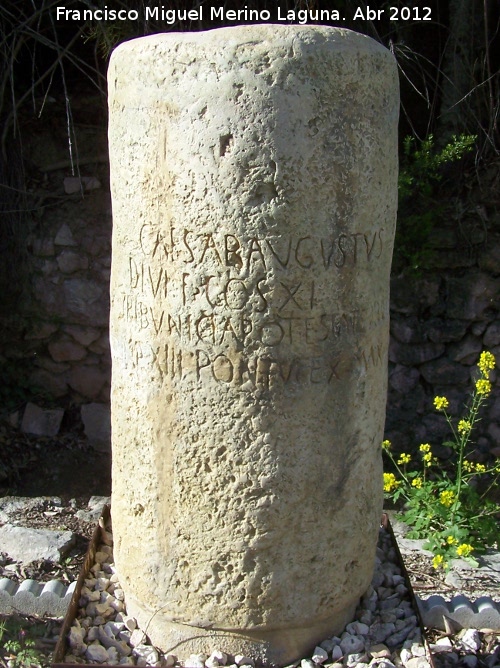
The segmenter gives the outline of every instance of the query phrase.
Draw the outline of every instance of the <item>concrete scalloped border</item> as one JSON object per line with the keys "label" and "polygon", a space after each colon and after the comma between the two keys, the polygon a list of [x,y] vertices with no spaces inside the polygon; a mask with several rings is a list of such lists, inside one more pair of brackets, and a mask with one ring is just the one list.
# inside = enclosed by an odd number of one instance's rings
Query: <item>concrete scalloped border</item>
{"label": "concrete scalloped border", "polygon": [[35,615],[39,616],[48,615],[58,617],[64,617],[66,613],[77,583],[76,580],[67,586],[57,580],[52,580],[46,583],[40,583],[33,579],[24,580],[21,584],[4,577],[0,582],[0,614],[11,614],[16,613],[24,615]]}
{"label": "concrete scalloped border", "polygon": [[463,595],[457,595],[448,601],[439,595],[433,595],[425,600],[416,598],[424,626],[446,630],[445,619],[454,621],[463,628],[468,628],[500,630],[500,604],[495,602],[491,597],[487,596],[480,597],[473,602],[467,597]]}

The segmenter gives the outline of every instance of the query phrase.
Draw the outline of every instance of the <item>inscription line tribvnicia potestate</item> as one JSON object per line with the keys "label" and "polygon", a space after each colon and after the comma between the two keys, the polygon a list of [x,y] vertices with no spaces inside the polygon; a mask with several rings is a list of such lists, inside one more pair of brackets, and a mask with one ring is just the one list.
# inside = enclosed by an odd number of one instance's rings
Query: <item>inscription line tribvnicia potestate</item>
{"label": "inscription line tribvnicia potestate", "polygon": [[116,563],[128,610],[159,648],[181,656],[218,649],[285,666],[345,626],[371,580],[382,505],[381,445],[386,403],[389,280],[397,203],[397,128],[399,100],[396,63],[390,52],[370,38],[346,30],[317,26],[251,25],[202,32],[159,34],[123,43],[112,54],[109,70],[109,134],[113,219],[111,298],[113,491],[112,508]]}

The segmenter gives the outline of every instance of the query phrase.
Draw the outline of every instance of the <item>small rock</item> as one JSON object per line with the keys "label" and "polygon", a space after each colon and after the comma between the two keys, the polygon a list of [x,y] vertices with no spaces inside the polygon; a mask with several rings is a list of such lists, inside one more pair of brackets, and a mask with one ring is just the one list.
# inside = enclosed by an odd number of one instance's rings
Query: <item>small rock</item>
{"label": "small rock", "polygon": [[358,621],[356,621],[351,623],[346,626],[346,630],[349,634],[357,636],[364,636],[368,635],[369,631],[369,626]]}
{"label": "small rock", "polygon": [[66,194],[74,194],[80,192],[93,190],[101,187],[101,183],[97,177],[87,176],[83,176],[79,177],[65,177],[63,180],[64,190]]}
{"label": "small rock", "polygon": [[185,662],[185,668],[205,668],[205,662],[208,658],[204,655],[200,654],[191,654]]}
{"label": "small rock", "polygon": [[312,656],[312,660],[317,664],[323,664],[328,658],[328,653],[322,647],[318,646],[314,649],[314,651]]}
{"label": "small rock", "polygon": [[177,660],[176,656],[172,654],[168,654],[165,656],[165,660],[164,664],[165,668],[172,668],[175,664]]}
{"label": "small rock", "polygon": [[302,659],[300,664],[301,668],[316,668],[314,661],[311,660],[313,659]]}
{"label": "small rock", "polygon": [[384,623],[376,622],[370,626],[370,637],[372,641],[376,644],[384,642],[385,640],[395,632],[395,627],[394,623]]}
{"label": "small rock", "polygon": [[468,668],[477,668],[478,662],[478,657],[474,655],[470,654],[466,655],[461,658],[461,663]]}
{"label": "small rock", "polygon": [[370,662],[370,666],[372,666],[378,668],[395,668],[395,664],[390,660],[387,658],[381,658],[379,659],[375,659]]}
{"label": "small rock", "polygon": [[409,659],[406,664],[404,668],[431,668],[429,663],[425,656],[417,656]]}
{"label": "small rock", "polygon": [[[136,620],[132,617],[123,617],[123,622],[128,630],[132,632],[137,628],[137,624]],[[117,617],[118,619],[118,614]],[[174,655],[169,655],[172,656]]]}
{"label": "small rock", "polygon": [[109,657],[106,649],[101,645],[97,643],[93,643],[87,647],[85,654],[86,658],[91,661],[99,663],[104,663],[108,661]]}
{"label": "small rock", "polygon": [[470,628],[472,629],[466,629],[463,634],[460,638],[460,645],[467,651],[477,652],[481,646],[481,639],[479,633],[476,629]]}
{"label": "small rock", "polygon": [[228,658],[226,654],[222,651],[216,650],[209,656],[205,664],[209,668],[210,668],[209,663],[214,665],[225,666],[227,663]]}
{"label": "small rock", "polygon": [[391,656],[391,652],[388,647],[384,644],[381,643],[371,646],[369,650],[369,654],[374,658],[378,659],[379,658],[388,658]]}
{"label": "small rock", "polygon": [[144,642],[146,636],[145,636],[144,632],[139,629],[134,629],[131,635],[129,643],[134,648],[140,645]]}
{"label": "small rock", "polygon": [[357,665],[361,663],[368,663],[368,657],[365,653],[361,652],[347,654],[344,660],[347,667],[352,668]]}
{"label": "small rock", "polygon": [[365,642],[364,638],[347,633],[344,633],[341,638],[340,646],[342,650],[344,655],[358,653],[363,651],[365,647]]}
{"label": "small rock", "polygon": [[400,652],[400,657],[403,664],[406,664],[408,660],[413,657],[412,656],[411,651],[408,649],[403,647]]}
{"label": "small rock", "polygon": [[246,656],[242,655],[236,655],[235,658],[235,662],[237,666],[241,666],[246,665],[254,666],[255,664],[254,660]]}
{"label": "small rock", "polygon": [[327,653],[331,653],[336,644],[333,638],[329,638],[327,639],[326,639],[320,643],[320,647],[326,651]]}
{"label": "small rock", "polygon": [[136,646],[133,650],[133,655],[137,657],[137,666],[155,665],[158,663],[159,659],[157,650],[150,645],[141,644]]}
{"label": "small rock", "polygon": [[28,403],[24,412],[21,427],[22,432],[32,434],[46,436],[57,436],[64,414],[64,409],[44,409],[32,403]]}
{"label": "small rock", "polygon": [[432,651],[436,653],[446,652],[450,652],[454,649],[451,640],[447,637],[437,639],[436,643],[430,645]]}
{"label": "small rock", "polygon": [[115,665],[117,664],[119,660],[119,656],[118,652],[116,648],[112,646],[111,646],[107,648],[107,652],[110,664]]}
{"label": "small rock", "polygon": [[341,645],[335,645],[332,650],[331,653],[332,660],[335,662],[341,660],[343,656],[343,652],[341,647],[339,646]]}
{"label": "small rock", "polygon": [[426,652],[425,648],[422,644],[418,643],[412,643],[410,647],[410,650],[413,656],[425,656]]}

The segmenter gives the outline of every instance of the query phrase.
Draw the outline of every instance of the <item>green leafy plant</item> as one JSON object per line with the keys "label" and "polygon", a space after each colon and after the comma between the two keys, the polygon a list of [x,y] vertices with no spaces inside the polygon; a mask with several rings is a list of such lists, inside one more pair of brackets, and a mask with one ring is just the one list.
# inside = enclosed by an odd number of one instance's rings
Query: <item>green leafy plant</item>
{"label": "green leafy plant", "polygon": [[495,357],[489,352],[482,352],[478,363],[479,375],[476,380],[465,415],[455,423],[447,412],[449,405],[448,399],[443,396],[435,396],[434,408],[444,414],[454,439],[444,442],[453,452],[452,464],[449,469],[443,468],[433,454],[431,445],[426,443],[419,446],[418,462],[414,462],[411,454],[401,453],[398,457],[392,454],[390,441],[383,441],[383,449],[397,472],[384,472],[384,493],[395,502],[404,500],[404,510],[401,519],[410,526],[409,538],[426,538],[425,547],[434,553],[433,564],[435,568],[448,568],[450,559],[460,557],[477,566],[476,554],[497,543],[499,532],[500,505],[490,500],[487,495],[500,477],[500,463],[489,466],[472,461],[470,457],[472,451],[471,434],[480,417],[478,412],[491,392],[490,371],[495,367]]}
{"label": "green leafy plant", "polygon": [[398,224],[396,234],[394,262],[396,266],[409,267],[414,270],[419,270],[428,263],[431,255],[429,244],[429,236],[433,228],[445,218],[445,207],[442,196],[439,196],[438,189],[442,184],[444,167],[459,160],[473,149],[477,138],[475,135],[465,135],[455,136],[441,149],[437,147],[432,134],[418,144],[413,136],[408,136],[404,139],[398,184],[399,201]]}
{"label": "green leafy plant", "polygon": [[[10,668],[29,668],[33,666],[43,666],[45,663],[41,654],[35,647],[35,641],[29,637],[25,629],[21,628],[16,634],[16,637],[8,640],[4,643],[2,651],[6,664]],[[4,637],[7,633],[7,626],[5,622],[0,622],[0,643],[2,643]]]}

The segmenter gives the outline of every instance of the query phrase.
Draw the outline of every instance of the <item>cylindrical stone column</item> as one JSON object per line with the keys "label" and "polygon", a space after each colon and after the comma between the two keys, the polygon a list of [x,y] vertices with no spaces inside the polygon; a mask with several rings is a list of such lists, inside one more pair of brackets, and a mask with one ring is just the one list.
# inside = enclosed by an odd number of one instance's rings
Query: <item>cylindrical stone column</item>
{"label": "cylindrical stone column", "polygon": [[280,664],[288,663],[346,625],[371,578],[382,503],[381,443],[385,413],[388,330],[388,289],[396,210],[398,90],[396,64],[387,49],[363,35],[328,27],[253,25],[196,33],[160,34],[124,43],[115,50],[109,67],[110,151],[114,226],[111,294],[113,494],[112,509],[116,562],[129,613],[136,617],[156,645],[182,656],[217,648]]}

